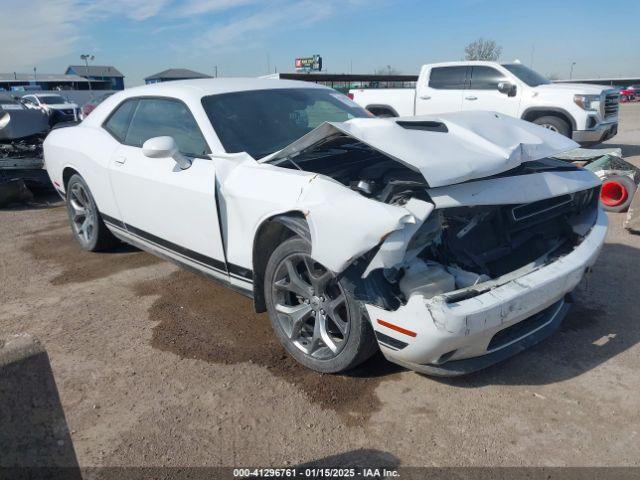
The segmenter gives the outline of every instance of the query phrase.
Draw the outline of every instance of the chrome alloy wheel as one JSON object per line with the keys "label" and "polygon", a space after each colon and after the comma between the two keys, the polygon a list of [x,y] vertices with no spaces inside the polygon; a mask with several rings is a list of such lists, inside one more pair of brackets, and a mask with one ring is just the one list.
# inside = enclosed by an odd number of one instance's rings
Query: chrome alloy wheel
{"label": "chrome alloy wheel", "polygon": [[326,360],[334,358],[342,351],[347,342],[350,330],[350,320],[344,291],[334,275],[311,258],[307,253],[294,253],[283,259],[276,269],[275,280],[272,286],[272,291],[279,324],[284,332],[295,346],[307,355],[320,360]]}
{"label": "chrome alloy wheel", "polygon": [[557,133],[559,133],[559,132],[558,128],[554,125],[548,123],[544,123],[539,125],[542,126],[542,127],[548,129]]}
{"label": "chrome alloy wheel", "polygon": [[78,182],[73,184],[69,192],[69,202],[68,202],[72,224],[75,233],[79,240],[85,245],[90,244],[96,231],[97,219],[97,215],[92,202],[87,192],[82,184]]}

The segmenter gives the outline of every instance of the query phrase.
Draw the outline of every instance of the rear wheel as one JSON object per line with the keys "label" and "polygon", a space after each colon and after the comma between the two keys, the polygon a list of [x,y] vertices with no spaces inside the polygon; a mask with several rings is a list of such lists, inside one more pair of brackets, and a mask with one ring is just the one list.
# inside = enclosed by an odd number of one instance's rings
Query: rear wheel
{"label": "rear wheel", "polygon": [[544,116],[533,120],[533,124],[534,123],[550,130],[561,134],[569,138],[571,134],[569,124],[561,118],[556,116]]}
{"label": "rear wheel", "polygon": [[302,238],[294,237],[281,244],[273,253],[267,264],[265,275],[265,297],[267,307],[274,331],[285,348],[298,362],[311,369],[325,373],[335,373],[353,368],[371,356],[378,348],[364,305],[355,299],[349,289],[334,274],[314,260],[310,254],[310,244]]}
{"label": "rear wheel", "polygon": [[611,212],[623,212],[627,210],[632,200],[637,187],[633,181],[628,177],[617,175],[611,175],[603,180],[600,195],[600,199],[604,209]]}
{"label": "rear wheel", "polygon": [[95,202],[85,181],[80,175],[74,174],[69,180],[66,187],[66,202],[67,210],[74,236],[77,241],[84,250],[91,251],[99,251],[111,248],[117,244],[117,239],[113,236],[104,223],[100,215]]}

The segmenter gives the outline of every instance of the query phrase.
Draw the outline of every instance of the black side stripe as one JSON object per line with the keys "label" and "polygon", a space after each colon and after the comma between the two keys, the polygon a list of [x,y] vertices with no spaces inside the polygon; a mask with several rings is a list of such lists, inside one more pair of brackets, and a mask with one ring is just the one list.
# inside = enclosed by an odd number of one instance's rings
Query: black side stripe
{"label": "black side stripe", "polygon": [[196,262],[218,271],[229,274],[234,277],[243,280],[253,282],[253,273],[250,269],[229,263],[225,266],[225,262],[199,253],[168,241],[131,225],[125,223],[120,220],[100,212],[104,221],[138,236],[143,239],[156,244],[164,248]]}
{"label": "black side stripe", "polygon": [[375,334],[379,342],[380,343],[389,348],[396,350],[400,350],[408,346],[408,343],[404,342],[392,337],[378,331],[375,331]]}
{"label": "black side stripe", "polygon": [[123,229],[126,229],[124,222],[121,221],[115,218],[100,212],[100,216],[102,217],[105,222],[110,223]]}

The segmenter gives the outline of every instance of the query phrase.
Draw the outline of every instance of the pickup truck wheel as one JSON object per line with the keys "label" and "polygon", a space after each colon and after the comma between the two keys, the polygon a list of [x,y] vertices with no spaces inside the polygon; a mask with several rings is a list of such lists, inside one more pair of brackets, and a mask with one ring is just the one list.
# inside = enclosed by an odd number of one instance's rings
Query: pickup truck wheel
{"label": "pickup truck wheel", "polygon": [[337,373],[353,368],[371,356],[378,347],[364,306],[354,298],[348,289],[335,275],[312,258],[310,244],[302,238],[294,237],[285,241],[273,252],[266,266],[265,279],[265,296],[267,308],[275,333],[286,350],[302,365],[321,373]]}
{"label": "pickup truck wheel", "polygon": [[80,245],[82,249],[89,251],[98,251],[110,248],[117,244],[117,239],[113,236],[104,223],[100,215],[95,202],[85,181],[80,175],[74,174],[67,183],[66,190],[66,202],[67,210],[72,229],[73,235]]}
{"label": "pickup truck wheel", "polygon": [[631,203],[637,187],[633,181],[628,177],[617,175],[611,175],[603,180],[600,196],[600,200],[603,206],[604,210],[611,212],[623,212],[627,210]]}
{"label": "pickup truck wheel", "polygon": [[533,120],[533,124],[534,123],[543,127],[561,134],[567,137],[570,137],[570,127],[568,123],[564,120],[558,117],[554,116],[544,116]]}

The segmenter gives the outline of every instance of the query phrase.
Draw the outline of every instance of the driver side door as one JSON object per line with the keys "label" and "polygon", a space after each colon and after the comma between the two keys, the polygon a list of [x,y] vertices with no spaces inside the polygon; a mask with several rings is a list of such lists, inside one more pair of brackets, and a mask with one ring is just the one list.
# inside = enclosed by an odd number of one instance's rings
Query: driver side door
{"label": "driver side door", "polygon": [[[207,155],[210,150],[188,106],[180,100],[170,98],[143,97],[127,100],[117,108],[105,124],[105,128],[120,144],[110,160],[109,171],[110,182],[121,217],[117,227],[124,230],[129,237],[160,254],[224,280],[228,279],[217,210],[215,188],[216,183],[214,162]],[[160,136],[172,136],[181,152],[193,161],[189,168],[182,170],[172,158],[149,158],[143,154],[142,146],[146,140]]]}
{"label": "driver side door", "polygon": [[462,107],[463,111],[477,110],[494,111],[518,118],[521,96],[521,91],[516,90],[516,96],[509,96],[499,91],[497,86],[501,82],[511,82],[511,79],[504,74],[493,67],[480,65],[475,65],[471,67],[469,87],[464,93]]}

